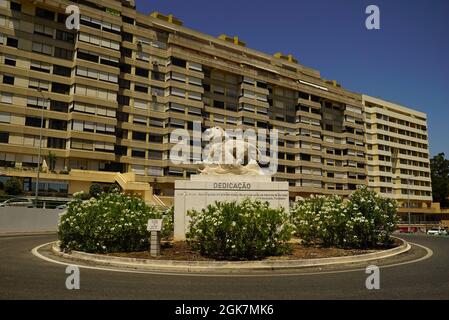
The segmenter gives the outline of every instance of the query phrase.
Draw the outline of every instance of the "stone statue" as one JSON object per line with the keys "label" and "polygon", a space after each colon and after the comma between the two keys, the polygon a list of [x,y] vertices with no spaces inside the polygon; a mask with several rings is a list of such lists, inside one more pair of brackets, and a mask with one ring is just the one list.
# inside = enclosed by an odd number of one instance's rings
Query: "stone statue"
{"label": "stone statue", "polygon": [[254,145],[246,141],[242,140],[231,139],[224,129],[217,127],[209,129],[204,133],[204,139],[210,141],[210,145],[207,159],[202,162],[201,175],[240,175],[263,176],[264,172],[260,167],[256,160],[260,153],[259,149]]}

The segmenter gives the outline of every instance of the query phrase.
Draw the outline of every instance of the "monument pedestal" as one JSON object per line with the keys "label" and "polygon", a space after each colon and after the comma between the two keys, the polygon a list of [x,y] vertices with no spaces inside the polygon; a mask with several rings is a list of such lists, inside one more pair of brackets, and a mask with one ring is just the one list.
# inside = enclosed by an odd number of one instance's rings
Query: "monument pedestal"
{"label": "monument pedestal", "polygon": [[261,176],[205,175],[197,175],[191,177],[191,181],[176,181],[175,186],[175,198],[174,237],[174,241],[185,241],[189,226],[190,219],[187,215],[188,210],[195,210],[200,211],[217,202],[230,202],[235,201],[240,202],[247,198],[254,200],[258,200],[270,203],[271,208],[278,208],[282,207],[287,210],[289,209],[289,186],[288,182],[273,182],[270,176]]}

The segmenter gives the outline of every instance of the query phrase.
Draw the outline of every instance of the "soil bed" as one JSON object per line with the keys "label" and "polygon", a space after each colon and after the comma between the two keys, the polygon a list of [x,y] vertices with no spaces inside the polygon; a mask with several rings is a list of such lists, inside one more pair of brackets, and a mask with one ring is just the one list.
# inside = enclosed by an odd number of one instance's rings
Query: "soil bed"
{"label": "soil bed", "polygon": [[[394,245],[383,246],[373,249],[365,250],[357,249],[326,248],[319,246],[313,246],[307,247],[296,243],[292,245],[292,252],[288,255],[276,257],[270,257],[264,260],[289,260],[312,259],[327,258],[362,255],[390,249],[401,245],[401,241],[396,241]],[[192,250],[186,242],[177,242],[170,245],[166,245],[161,248],[161,257],[151,257],[150,252],[118,253],[108,254],[108,256],[139,259],[161,260],[184,261],[217,261],[213,259],[203,257],[198,253]]]}

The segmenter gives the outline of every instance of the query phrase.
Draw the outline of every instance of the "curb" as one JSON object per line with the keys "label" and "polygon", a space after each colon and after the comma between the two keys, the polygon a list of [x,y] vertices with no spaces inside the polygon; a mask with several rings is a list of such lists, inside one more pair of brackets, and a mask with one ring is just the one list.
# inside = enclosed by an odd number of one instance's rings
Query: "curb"
{"label": "curb", "polygon": [[146,271],[159,272],[204,273],[210,272],[223,273],[239,273],[247,271],[268,271],[300,269],[310,267],[320,267],[347,264],[366,262],[390,258],[410,251],[411,247],[406,241],[399,239],[404,243],[399,247],[379,252],[355,256],[315,259],[291,260],[285,261],[281,260],[263,261],[245,262],[185,261],[159,261],[140,259],[113,257],[86,253],[74,251],[70,254],[60,252],[60,250],[58,242],[54,242],[51,247],[51,251],[56,255],[60,257],[75,261],[112,267],[122,268],[141,269]]}
{"label": "curb", "polygon": [[56,235],[57,235],[57,231],[42,231],[40,232],[18,232],[4,233],[0,233],[0,238],[11,237],[19,237],[24,236],[22,237],[35,236]]}

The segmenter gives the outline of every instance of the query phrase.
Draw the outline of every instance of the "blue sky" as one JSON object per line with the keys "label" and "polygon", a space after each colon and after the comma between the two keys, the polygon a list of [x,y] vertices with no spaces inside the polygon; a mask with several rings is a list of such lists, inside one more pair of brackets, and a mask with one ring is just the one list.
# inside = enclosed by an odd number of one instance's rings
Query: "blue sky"
{"label": "blue sky", "polygon": [[[159,11],[165,14],[172,13],[183,21],[186,27],[215,36],[222,34],[237,35],[251,48],[271,54],[280,51],[287,54],[292,53],[302,64],[319,70],[324,78],[337,80],[348,90],[378,97],[423,111],[429,115],[431,156],[444,151],[449,157],[449,0],[371,0],[279,0],[275,1],[213,0],[137,0],[137,9],[144,13]],[[372,4],[379,6],[381,13],[381,31],[368,31],[365,27],[366,7]]]}

